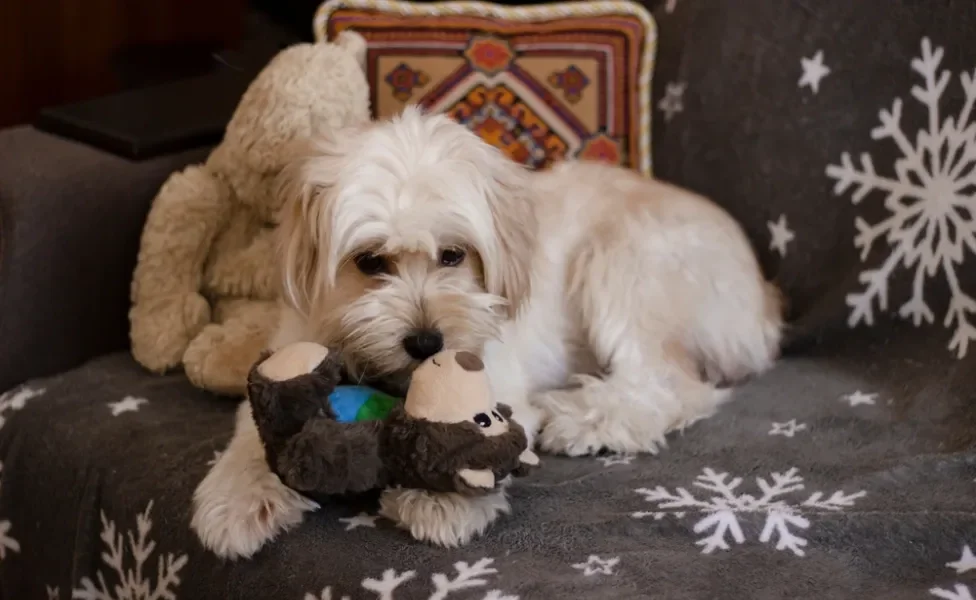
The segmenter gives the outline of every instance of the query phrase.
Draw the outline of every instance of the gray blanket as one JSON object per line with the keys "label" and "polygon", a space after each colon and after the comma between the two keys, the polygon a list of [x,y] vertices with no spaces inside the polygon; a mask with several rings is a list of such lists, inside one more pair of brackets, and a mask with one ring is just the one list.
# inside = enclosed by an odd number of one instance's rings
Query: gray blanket
{"label": "gray blanket", "polygon": [[609,456],[575,459],[548,458],[544,469],[512,487],[513,514],[500,520],[482,539],[455,551],[420,544],[376,515],[372,499],[327,505],[299,528],[279,538],[249,562],[224,564],[202,548],[188,528],[191,492],[230,435],[233,406],[190,387],[180,376],[149,378],[125,355],[108,356],[55,379],[33,382],[5,397],[1,448],[4,464],[0,509],[3,557],[0,579],[5,598],[249,598],[464,598],[924,598],[931,592],[961,600],[976,592],[976,560],[965,548],[976,549],[976,453],[972,452],[971,391],[974,381],[972,366],[943,361],[940,341],[899,345],[882,340],[853,349],[832,348],[828,356],[789,357],[768,375],[742,387],[722,413],[670,439],[669,447],[657,457]]}
{"label": "gray blanket", "polygon": [[421,544],[377,517],[373,497],[331,503],[244,563],[223,563],[203,549],[189,528],[191,493],[232,433],[234,403],[193,389],[181,375],[148,376],[126,355],[108,355],[58,377],[30,382],[0,397],[0,596],[4,599],[392,599],[863,598],[972,600],[976,595],[976,80],[976,3],[945,0],[794,0],[663,0],[655,10],[661,41],[655,75],[654,169],[657,175],[711,195],[744,223],[767,270],[786,290],[792,303],[790,346],[775,370],[736,389],[733,400],[715,416],[675,435],[659,456],[544,457],[546,467],[511,487],[513,512],[468,546],[450,551]]}

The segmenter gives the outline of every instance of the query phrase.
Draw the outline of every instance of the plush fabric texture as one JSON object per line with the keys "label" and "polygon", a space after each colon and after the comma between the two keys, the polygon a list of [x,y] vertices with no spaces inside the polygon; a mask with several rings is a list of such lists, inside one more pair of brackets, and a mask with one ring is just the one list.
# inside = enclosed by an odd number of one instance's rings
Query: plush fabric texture
{"label": "plush fabric texture", "polygon": [[656,28],[648,12],[636,3],[613,1],[566,2],[527,7],[508,7],[476,2],[445,4],[365,0],[332,0],[323,4],[315,17],[316,39],[327,40],[351,28],[368,39],[367,66],[373,116],[382,118],[398,114],[406,104],[418,104],[436,112],[446,112],[518,162],[542,169],[558,159],[580,157],[603,160],[651,173],[649,92],[656,45]]}
{"label": "plush fabric texture", "polygon": [[176,172],[161,186],[146,220],[131,288],[130,333],[133,355],[145,368],[158,373],[181,366],[196,385],[217,393],[243,395],[248,368],[257,360],[278,320],[274,232],[280,220],[281,196],[275,193],[276,177],[289,159],[293,143],[368,121],[366,84],[360,61],[364,42],[358,35],[339,37],[334,44],[297,44],[278,53],[248,87],[229,123],[224,138],[203,163]]}
{"label": "plush fabric texture", "polygon": [[[611,456],[571,459],[542,456],[544,467],[511,486],[512,510],[470,545],[452,551],[421,544],[376,515],[376,499],[334,500],[245,563],[222,562],[202,548],[189,527],[191,493],[232,435],[235,406],[194,387],[181,375],[150,376],[125,353],[101,357],[71,372],[16,388],[0,399],[0,597],[17,599],[126,598],[125,582],[177,600],[224,599],[569,599],[859,598],[968,600],[976,596],[976,349],[968,340],[976,290],[973,170],[976,159],[976,62],[970,34],[976,29],[976,3],[857,0],[715,2],[711,0],[661,0],[654,9],[661,36],[654,97],[656,174],[711,195],[743,222],[770,274],[778,278],[792,300],[792,344],[776,368],[734,390],[731,401],[715,415],[674,436],[658,456]],[[92,229],[60,223],[38,245],[92,239]],[[69,161],[64,168],[81,191],[98,184],[99,172],[88,183]],[[57,256],[55,250],[32,250],[21,241],[15,257]],[[5,233],[17,227],[19,213],[5,213]],[[57,346],[57,330],[46,329],[43,343]],[[875,288],[868,320],[864,291]],[[35,262],[4,267],[25,274]],[[891,278],[884,289],[874,269]],[[859,183],[872,185],[862,198]]]}
{"label": "plush fabric texture", "polygon": [[655,175],[713,197],[747,228],[769,276],[777,280],[792,302],[792,337],[802,343],[855,339],[873,327],[882,335],[896,327],[919,327],[917,334],[941,338],[945,360],[971,359],[976,353],[976,101],[976,58],[969,33],[976,27],[976,2],[917,3],[910,0],[822,0],[815,2],[661,0],[654,12],[660,31],[660,56],[655,77]]}
{"label": "plush fabric texture", "polygon": [[927,598],[931,589],[976,591],[976,568],[962,559],[965,545],[976,550],[976,454],[972,449],[973,423],[960,417],[976,383],[976,371],[957,361],[945,361],[939,341],[864,344],[856,348],[786,359],[770,373],[737,390],[731,403],[716,415],[671,438],[660,456],[612,456],[570,459],[543,456],[544,466],[511,486],[512,514],[499,519],[483,537],[460,549],[446,550],[419,543],[377,515],[376,499],[332,500],[248,561],[226,564],[203,549],[188,526],[192,491],[231,436],[235,406],[194,387],[180,375],[149,376],[125,354],[107,356],[59,377],[29,382],[0,401],[5,423],[0,432],[3,482],[0,491],[0,597],[65,600],[105,579],[109,594],[75,598],[126,598],[111,591],[123,577],[112,561],[115,536],[125,536],[118,551],[123,569],[136,569],[135,582],[170,591],[177,600],[219,599],[318,598],[375,598],[377,586],[389,585],[393,599],[572,598],[600,599],[685,598]]}

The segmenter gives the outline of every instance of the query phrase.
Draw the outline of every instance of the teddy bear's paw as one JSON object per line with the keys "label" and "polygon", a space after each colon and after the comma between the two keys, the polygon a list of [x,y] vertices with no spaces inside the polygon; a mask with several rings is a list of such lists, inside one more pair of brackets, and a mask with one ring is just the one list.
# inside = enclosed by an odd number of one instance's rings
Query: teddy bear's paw
{"label": "teddy bear's paw", "polygon": [[182,358],[187,377],[196,386],[218,394],[241,396],[246,392],[248,374],[251,367],[261,356],[264,346],[264,338],[249,331],[235,331],[230,324],[211,324],[206,326],[188,346]]}
{"label": "teddy bear's paw", "polygon": [[209,303],[198,292],[172,296],[163,296],[135,304],[130,311],[132,353],[135,359],[146,368],[154,372],[164,372],[181,364],[185,351],[191,342],[210,321],[211,315]]}
{"label": "teddy bear's paw", "polygon": [[476,496],[470,496],[454,493],[435,493],[424,490],[396,488],[384,491],[380,500],[380,515],[395,522],[398,527],[408,530],[415,539],[444,547],[456,547],[464,545],[485,532],[489,526],[503,514],[507,514],[511,511],[504,489]]}

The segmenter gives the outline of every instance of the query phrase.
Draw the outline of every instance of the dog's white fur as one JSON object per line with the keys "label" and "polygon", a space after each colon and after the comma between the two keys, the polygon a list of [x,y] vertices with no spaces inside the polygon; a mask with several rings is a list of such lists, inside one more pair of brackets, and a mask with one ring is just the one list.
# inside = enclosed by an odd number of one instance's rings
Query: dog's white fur
{"label": "dog's white fur", "polygon": [[[352,374],[403,386],[417,362],[404,351],[400,340],[414,328],[433,327],[443,332],[446,347],[482,352],[496,398],[513,406],[514,416],[544,450],[576,456],[607,449],[616,452],[657,452],[667,433],[712,414],[728,393],[714,383],[733,382],[768,369],[778,354],[782,323],[778,293],[763,278],[745,234],[729,215],[709,201],[687,191],[610,165],[569,162],[531,174],[445,116],[427,115],[411,108],[399,117],[322,141],[283,175],[290,199],[282,227],[286,311],[273,347],[304,339],[339,346]],[[225,557],[249,556],[316,506],[285,488],[269,471],[248,409],[240,409],[234,440],[196,492],[194,526],[206,546]],[[484,498],[408,493],[386,495],[383,509],[419,537],[444,545],[463,544],[509,508],[502,493]],[[388,257],[389,274],[370,277],[358,271],[353,258],[365,250]],[[451,267],[438,263],[439,253],[452,246],[468,251],[464,263]]]}

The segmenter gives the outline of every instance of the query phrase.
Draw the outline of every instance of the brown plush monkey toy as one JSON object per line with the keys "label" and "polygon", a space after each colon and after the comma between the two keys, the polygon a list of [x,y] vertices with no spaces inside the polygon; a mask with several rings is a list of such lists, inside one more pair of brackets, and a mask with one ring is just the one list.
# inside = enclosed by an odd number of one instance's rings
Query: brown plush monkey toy
{"label": "brown plush monkey toy", "polygon": [[491,493],[508,475],[523,476],[540,461],[529,447],[523,427],[511,419],[511,410],[505,405],[492,403],[483,363],[474,353],[446,350],[428,359],[414,371],[405,401],[393,403],[386,418],[340,422],[330,399],[340,380],[340,366],[334,354],[321,345],[303,342],[290,345],[260,359],[250,372],[248,390],[252,411],[272,470],[290,487],[313,498],[366,491],[375,488],[395,486],[467,494]]}

